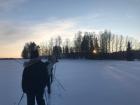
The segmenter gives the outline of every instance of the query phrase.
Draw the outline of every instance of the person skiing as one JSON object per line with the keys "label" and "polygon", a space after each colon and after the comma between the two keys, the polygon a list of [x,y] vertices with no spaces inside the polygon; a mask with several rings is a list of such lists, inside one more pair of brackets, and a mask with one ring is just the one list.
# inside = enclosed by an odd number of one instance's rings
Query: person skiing
{"label": "person skiing", "polygon": [[[57,61],[56,60],[55,56],[51,55],[53,56],[48,56],[48,61],[45,62],[46,66],[48,70],[49,77],[50,83],[51,84],[52,84],[54,78],[53,67],[56,62],[59,62]],[[51,93],[51,85],[50,85],[49,89],[48,87],[48,92]]]}
{"label": "person skiing", "polygon": [[28,63],[27,62],[23,71],[22,80],[22,89],[25,94],[26,92],[27,98],[27,105],[35,105],[35,98],[36,100],[38,105],[45,105],[45,101],[43,97],[43,95],[45,91],[45,88],[47,85],[48,89],[48,94],[50,94],[50,80],[48,71],[45,63],[42,62],[38,57],[39,57],[39,53],[36,52],[38,51],[33,51],[35,52],[32,52],[30,56],[31,60]]}

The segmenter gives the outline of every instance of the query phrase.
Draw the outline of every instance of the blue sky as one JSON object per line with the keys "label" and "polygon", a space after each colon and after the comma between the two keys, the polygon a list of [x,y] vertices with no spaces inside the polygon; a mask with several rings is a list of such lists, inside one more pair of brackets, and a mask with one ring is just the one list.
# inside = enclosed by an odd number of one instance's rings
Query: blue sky
{"label": "blue sky", "polygon": [[[140,0],[0,0],[0,42],[2,50],[0,52],[0,57],[19,57],[22,49],[26,41],[34,41],[39,44],[39,43],[48,39],[55,36],[60,35],[64,38],[72,38],[76,32],[80,30],[83,31],[101,31],[105,29],[111,30],[113,33],[126,35],[134,37],[140,40],[140,30],[139,32],[140,26]],[[11,52],[9,55],[9,50]]]}

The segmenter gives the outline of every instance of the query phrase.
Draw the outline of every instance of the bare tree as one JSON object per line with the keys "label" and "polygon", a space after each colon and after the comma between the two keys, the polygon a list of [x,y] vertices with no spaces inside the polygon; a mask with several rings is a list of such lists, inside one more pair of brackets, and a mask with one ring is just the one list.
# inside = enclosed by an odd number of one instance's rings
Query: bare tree
{"label": "bare tree", "polygon": [[119,51],[122,51],[123,42],[123,38],[122,34],[119,38]]}
{"label": "bare tree", "polygon": [[52,55],[54,43],[54,39],[52,37],[49,41],[48,47],[49,51],[49,55]]}
{"label": "bare tree", "polygon": [[62,40],[61,36],[58,36],[55,40],[55,46],[61,46],[62,42]]}
{"label": "bare tree", "polygon": [[47,42],[42,42],[40,45],[40,54],[41,56],[45,56],[49,54],[49,52],[47,46]]}
{"label": "bare tree", "polygon": [[113,33],[111,36],[111,52],[114,52],[114,49],[115,45],[114,47],[115,41],[115,35]]}
{"label": "bare tree", "polygon": [[118,51],[119,46],[118,48],[119,45],[119,40],[118,35],[115,35],[115,47],[117,53]]}
{"label": "bare tree", "polygon": [[77,53],[81,52],[81,48],[82,38],[82,32],[80,30],[75,36],[74,42],[75,52],[79,52]]}

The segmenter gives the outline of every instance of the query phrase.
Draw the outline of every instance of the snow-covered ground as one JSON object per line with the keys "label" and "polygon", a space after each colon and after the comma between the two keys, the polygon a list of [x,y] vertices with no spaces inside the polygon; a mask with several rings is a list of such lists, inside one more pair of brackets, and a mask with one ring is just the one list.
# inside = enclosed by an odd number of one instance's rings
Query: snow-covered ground
{"label": "snow-covered ground", "polygon": [[[60,60],[56,65],[56,79],[63,84],[63,85],[65,89],[64,91],[61,86],[55,81],[53,84],[53,92],[51,97],[49,100],[51,105],[140,105],[140,61],[129,62],[125,61],[102,61],[94,60],[96,61],[88,60]],[[21,64],[18,63],[13,60],[0,60],[0,105],[12,105],[16,104],[19,100],[22,94],[21,85],[21,80],[23,68]],[[25,95],[20,105],[26,105],[26,97]],[[22,61],[18,61],[22,63],[24,62]]]}

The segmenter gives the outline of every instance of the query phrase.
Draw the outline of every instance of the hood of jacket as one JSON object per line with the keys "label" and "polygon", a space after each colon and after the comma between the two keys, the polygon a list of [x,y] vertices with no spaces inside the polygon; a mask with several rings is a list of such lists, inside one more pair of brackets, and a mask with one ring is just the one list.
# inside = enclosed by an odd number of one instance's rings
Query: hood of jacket
{"label": "hood of jacket", "polygon": [[27,62],[24,62],[24,66],[23,64],[24,68],[34,65],[33,64],[39,63],[38,62],[41,60],[37,58],[36,58],[34,59],[32,59]]}

